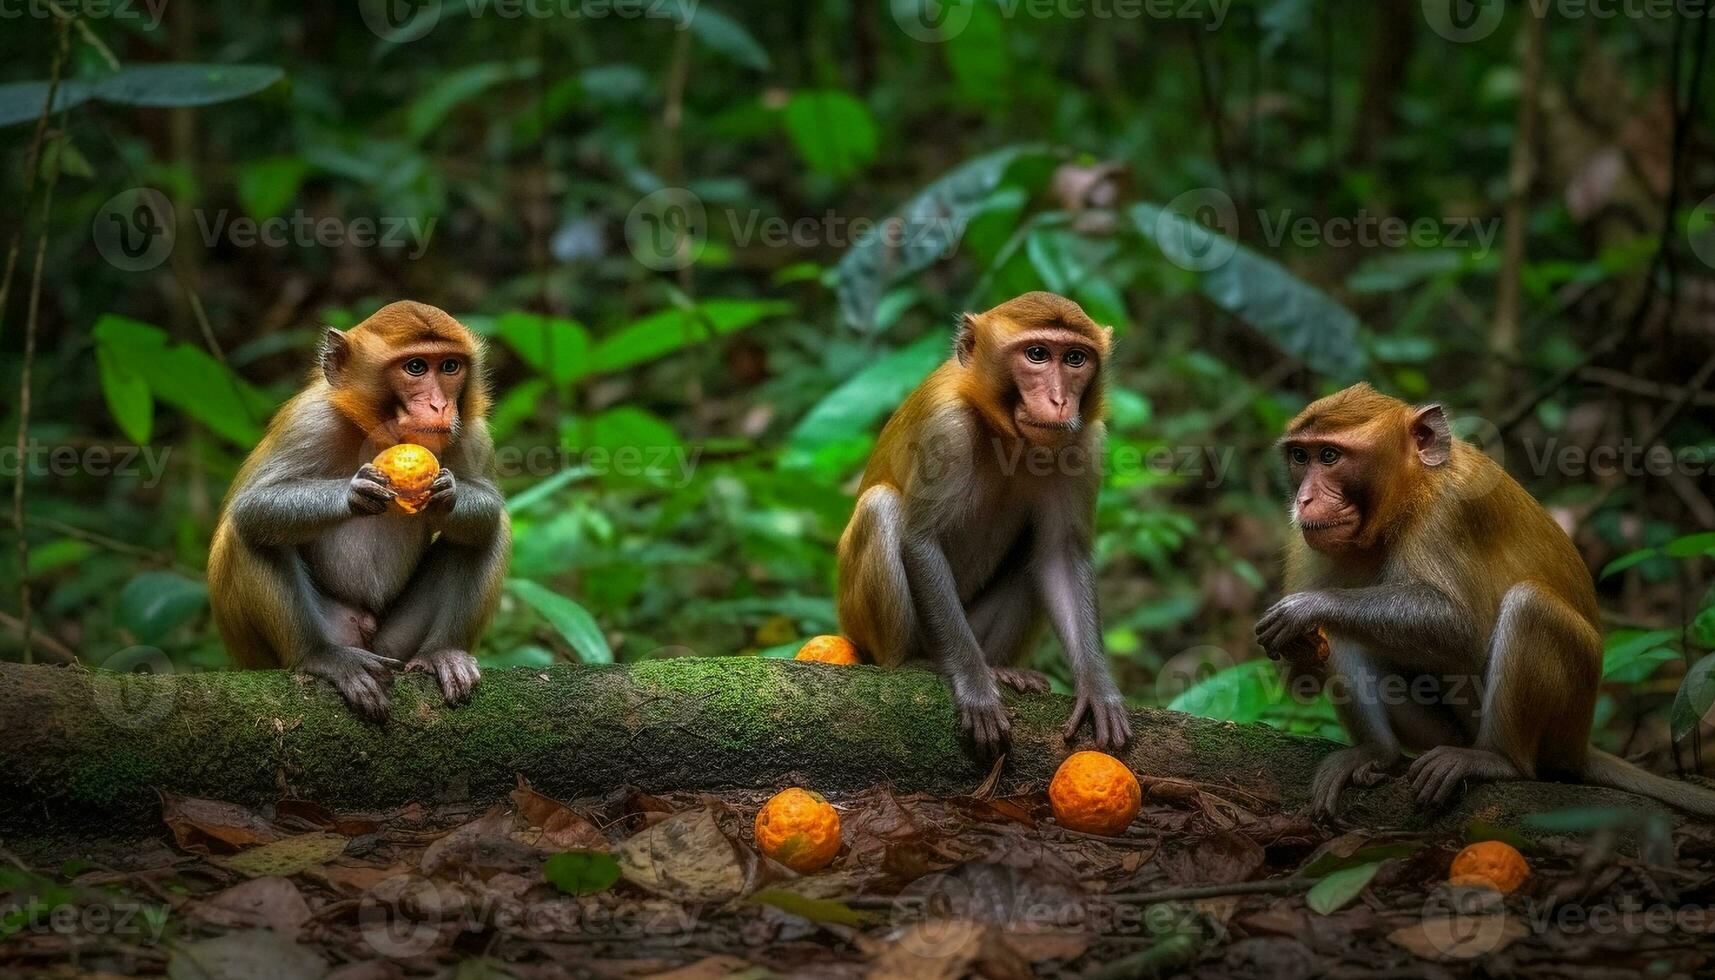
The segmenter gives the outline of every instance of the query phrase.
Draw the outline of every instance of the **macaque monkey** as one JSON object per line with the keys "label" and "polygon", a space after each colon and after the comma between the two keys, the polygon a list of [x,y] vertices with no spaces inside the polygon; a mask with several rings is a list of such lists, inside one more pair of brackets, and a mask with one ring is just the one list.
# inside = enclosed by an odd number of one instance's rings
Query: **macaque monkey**
{"label": "macaque monkey", "polygon": [[[449,704],[466,700],[481,676],[472,652],[497,604],[510,553],[510,524],[493,476],[493,446],[485,418],[488,405],[480,346],[466,327],[438,308],[411,302],[389,304],[349,331],[327,330],[313,380],[279,411],[228,491],[207,569],[214,616],[230,654],[243,667],[287,666],[329,680],[356,712],[376,721],[387,715],[391,667],[433,673]],[[411,442],[433,450],[442,464],[421,514],[388,511],[395,494],[386,475],[368,463],[380,449]]]}
{"label": "macaque monkey", "polygon": [[1076,303],[1053,294],[1035,291],[959,321],[953,356],[909,396],[885,425],[861,482],[859,499],[838,547],[838,617],[844,633],[876,663],[889,667],[917,657],[929,659],[949,682],[963,729],[986,755],[1000,750],[1010,735],[1010,721],[999,695],[1000,683],[1024,692],[1048,690],[1046,677],[1014,666],[1052,621],[1076,680],[1076,702],[1065,732],[1069,739],[1089,716],[1098,745],[1114,749],[1129,740],[1130,722],[1105,658],[1091,559],[1093,522],[1104,436],[1102,362],[1110,352],[1111,330],[1095,324]]}
{"label": "macaque monkey", "polygon": [[[1467,781],[1549,778],[1580,780],[1646,795],[1694,813],[1715,816],[1715,792],[1654,775],[1588,745],[1604,652],[1592,579],[1568,536],[1521,486],[1479,449],[1454,438],[1441,405],[1413,407],[1361,384],[1314,402],[1291,422],[1281,442],[1294,489],[1285,596],[1256,625],[1256,637],[1271,657],[1284,658],[1301,674],[1332,674],[1329,694],[1354,745],[1327,757],[1312,780],[1311,804],[1316,813],[1332,813],[1345,784],[1373,785],[1414,751],[1407,775],[1422,802],[1445,802]],[[1319,630],[1327,638],[1325,665],[1315,653]]]}

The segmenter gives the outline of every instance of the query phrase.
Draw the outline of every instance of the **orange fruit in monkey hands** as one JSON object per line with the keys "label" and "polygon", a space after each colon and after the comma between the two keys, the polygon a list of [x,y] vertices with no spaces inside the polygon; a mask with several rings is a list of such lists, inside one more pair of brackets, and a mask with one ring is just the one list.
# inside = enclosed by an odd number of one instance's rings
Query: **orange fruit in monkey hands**
{"label": "orange fruit in monkey hands", "polygon": [[810,873],[821,869],[831,862],[842,845],[839,814],[821,795],[804,789],[793,787],[776,794],[758,812],[754,825],[755,839],[760,850],[769,857],[800,873]]}
{"label": "orange fruit in monkey hands", "polygon": [[1491,840],[1471,844],[1458,853],[1452,862],[1448,882],[1456,886],[1485,887],[1508,895],[1518,888],[1529,875],[1529,864],[1519,851],[1502,841]]}
{"label": "orange fruit in monkey hands", "polygon": [[811,639],[802,646],[795,656],[794,660],[847,665],[862,663],[854,644],[842,636],[832,635],[821,635]]}
{"label": "orange fruit in monkey hands", "polygon": [[372,460],[372,465],[386,475],[397,495],[394,501],[401,510],[408,514],[417,513],[427,502],[433,482],[441,469],[438,460],[429,449],[415,444],[402,443],[384,450]]}
{"label": "orange fruit in monkey hands", "polygon": [[1102,752],[1086,750],[1074,753],[1061,764],[1051,781],[1048,792],[1054,815],[1063,826],[1077,831],[1108,836],[1120,836],[1138,814],[1141,803],[1141,788],[1134,774],[1118,759]]}

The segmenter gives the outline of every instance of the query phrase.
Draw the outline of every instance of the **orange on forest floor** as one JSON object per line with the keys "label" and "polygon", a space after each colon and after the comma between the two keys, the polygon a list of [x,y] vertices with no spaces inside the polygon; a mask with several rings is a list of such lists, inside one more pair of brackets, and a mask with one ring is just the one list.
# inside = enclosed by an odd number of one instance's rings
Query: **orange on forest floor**
{"label": "orange on forest floor", "polygon": [[371,463],[387,476],[397,494],[395,502],[405,513],[416,513],[427,501],[431,487],[440,469],[439,461],[429,449],[415,444],[403,443],[384,449]]}
{"label": "orange on forest floor", "polygon": [[842,842],[839,814],[821,795],[801,788],[793,787],[776,794],[757,813],[754,828],[757,845],[765,855],[801,873],[809,873],[825,867],[839,851]]}
{"label": "orange on forest floor", "polygon": [[1471,844],[1458,853],[1452,863],[1448,879],[1450,884],[1475,887],[1487,887],[1504,894],[1511,893],[1525,881],[1529,874],[1529,864],[1519,851],[1505,842],[1492,840]]}
{"label": "orange on forest floor", "polygon": [[1055,816],[1063,826],[1082,832],[1112,836],[1121,835],[1138,813],[1141,803],[1141,789],[1136,777],[1119,759],[1101,752],[1086,750],[1074,753],[1061,764],[1050,783],[1048,794]]}
{"label": "orange on forest floor", "polygon": [[795,656],[794,660],[838,664],[858,664],[862,662],[855,645],[841,635],[821,635],[811,639],[802,646]]}

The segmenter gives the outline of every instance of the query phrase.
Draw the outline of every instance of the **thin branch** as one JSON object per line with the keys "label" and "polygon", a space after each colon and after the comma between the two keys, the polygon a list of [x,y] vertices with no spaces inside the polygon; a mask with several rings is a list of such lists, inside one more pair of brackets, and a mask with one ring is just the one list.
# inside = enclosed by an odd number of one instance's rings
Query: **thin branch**
{"label": "thin branch", "polygon": [[[35,633],[33,639],[42,649],[63,662],[69,664],[79,663],[77,656],[70,648],[51,636],[43,633]],[[22,620],[0,611],[0,625],[13,632],[22,635],[26,633],[26,628]]]}

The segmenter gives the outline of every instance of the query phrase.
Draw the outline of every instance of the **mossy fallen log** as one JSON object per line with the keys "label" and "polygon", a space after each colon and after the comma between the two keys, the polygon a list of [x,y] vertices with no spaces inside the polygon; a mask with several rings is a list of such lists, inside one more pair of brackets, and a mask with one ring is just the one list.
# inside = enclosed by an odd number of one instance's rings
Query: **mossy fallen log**
{"label": "mossy fallen log", "polygon": [[[386,725],[364,723],[321,681],[279,671],[152,675],[1,663],[0,832],[34,833],[144,827],[158,818],[158,790],[256,805],[292,796],[343,809],[373,809],[457,799],[500,800],[523,774],[542,792],[567,799],[629,784],[645,790],[759,788],[798,784],[836,793],[888,782],[904,791],[969,792],[990,770],[957,738],[954,710],[940,680],[926,671],[833,666],[751,658],[686,658],[629,665],[490,670],[470,704],[449,709],[425,674],[398,677]],[[1141,707],[1125,760],[1141,775],[1194,780],[1234,790],[1234,799],[1251,806],[1301,807],[1315,766],[1333,743]],[[1368,826],[1456,825],[1474,816],[1503,825],[1524,812],[1574,805],[1652,806],[1635,796],[1591,788],[1533,782],[1479,786],[1448,809],[1422,808],[1396,779],[1374,789],[1349,792],[1347,819]],[[1060,737],[1070,699],[1046,695],[1009,698],[1015,725],[1001,791],[1043,786],[1070,747]]]}

